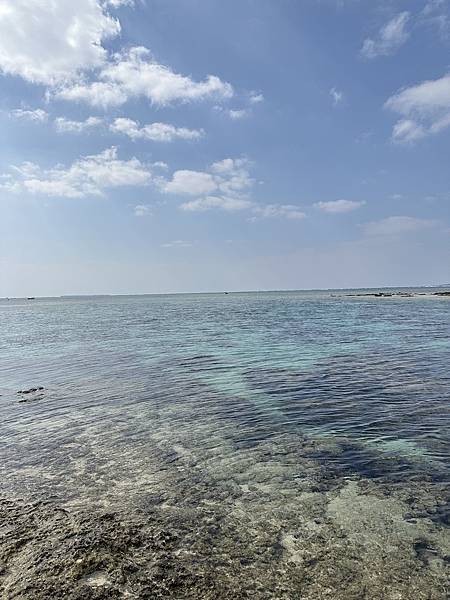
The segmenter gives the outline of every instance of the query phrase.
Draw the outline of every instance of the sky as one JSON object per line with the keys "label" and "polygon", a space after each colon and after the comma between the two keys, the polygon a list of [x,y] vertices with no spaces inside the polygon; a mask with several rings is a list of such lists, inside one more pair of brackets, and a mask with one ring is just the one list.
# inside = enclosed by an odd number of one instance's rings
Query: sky
{"label": "sky", "polygon": [[0,0],[0,297],[76,294],[115,294],[450,284],[450,0],[439,0],[42,0]]}

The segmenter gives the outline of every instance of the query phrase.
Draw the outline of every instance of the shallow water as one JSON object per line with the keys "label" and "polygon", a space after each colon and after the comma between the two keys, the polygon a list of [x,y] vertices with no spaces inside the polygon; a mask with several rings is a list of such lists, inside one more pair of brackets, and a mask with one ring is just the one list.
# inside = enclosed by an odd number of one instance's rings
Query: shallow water
{"label": "shallow water", "polygon": [[[450,552],[447,529],[450,440],[450,298],[388,298],[348,297],[340,293],[290,293],[266,293],[72,298],[0,301],[0,471],[3,497],[44,499],[69,507],[126,507],[130,510],[201,510],[208,508],[229,518],[256,540],[269,521],[281,554],[273,558],[305,567],[305,548],[299,543],[306,530],[317,553],[339,529],[351,543],[362,545],[369,558],[377,545],[390,543],[398,557],[398,598],[409,598],[411,574],[410,555],[431,572],[417,575],[425,593],[414,587],[417,598],[443,598],[444,568]],[[17,390],[44,385],[44,391],[21,396]],[[212,543],[223,550],[231,541],[225,534]],[[327,524],[318,541],[315,520]],[[427,547],[435,558],[423,561]],[[386,513],[392,532],[386,535]]]}

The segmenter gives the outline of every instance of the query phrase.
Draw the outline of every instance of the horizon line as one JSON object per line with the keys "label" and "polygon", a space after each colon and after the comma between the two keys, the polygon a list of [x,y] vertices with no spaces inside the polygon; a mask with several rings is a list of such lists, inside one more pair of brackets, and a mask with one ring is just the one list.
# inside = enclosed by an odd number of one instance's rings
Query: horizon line
{"label": "horizon line", "polygon": [[424,289],[445,288],[450,287],[450,283],[444,283],[440,284],[398,285],[400,286],[390,285],[351,287],[325,288],[295,288],[236,290],[205,291],[187,292],[139,292],[135,293],[131,292],[127,293],[79,293],[54,295],[1,296],[0,300],[31,299],[63,298],[102,297],[152,296],[192,295],[237,294],[266,293],[284,293],[307,292],[321,292],[363,290],[392,289]]}

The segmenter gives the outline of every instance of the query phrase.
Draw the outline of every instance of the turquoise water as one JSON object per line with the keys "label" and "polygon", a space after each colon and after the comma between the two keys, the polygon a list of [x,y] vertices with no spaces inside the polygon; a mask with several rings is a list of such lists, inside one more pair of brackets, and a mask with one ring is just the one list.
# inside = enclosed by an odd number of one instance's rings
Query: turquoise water
{"label": "turquoise water", "polygon": [[[15,498],[44,498],[69,506],[127,506],[129,511],[154,507],[213,511],[252,529],[248,539],[257,539],[268,523],[283,535],[277,543],[294,562],[304,560],[299,540],[308,539],[316,520],[331,528],[320,543],[344,530],[349,540],[367,528],[378,544],[385,545],[386,530],[395,541],[399,569],[398,581],[412,581],[406,548],[419,548],[417,561],[422,565],[424,536],[439,554],[443,566],[448,557],[450,539],[441,533],[448,524],[450,357],[450,299],[437,297],[389,298],[351,297],[342,292],[261,293],[72,298],[0,301],[0,430],[2,494]],[[45,390],[23,396],[16,391],[42,385]],[[372,542],[368,538],[362,551],[374,561]],[[430,581],[437,577],[436,564],[430,562]],[[364,527],[354,518],[365,513]],[[372,509],[378,501],[384,508]],[[441,598],[438,594],[418,597]]]}
{"label": "turquoise water", "polygon": [[[214,434],[231,426],[232,443],[245,446],[288,433],[339,440],[346,448],[336,456],[324,456],[323,461],[332,461],[335,467],[376,477],[402,476],[424,466],[437,478],[444,478],[449,457],[450,331],[450,300],[435,298],[380,299],[333,296],[329,293],[251,293],[247,294],[114,297],[1,301],[0,308],[1,360],[1,436],[6,454],[19,450],[25,463],[28,451],[46,454],[47,450],[43,434],[56,431],[64,438],[85,427],[120,423],[125,428],[124,435],[136,437],[135,421],[138,417],[140,436],[145,436],[146,421],[162,418],[160,411],[170,411],[172,420],[192,407],[193,430],[202,423],[203,414]],[[16,391],[35,385],[45,386],[44,399],[18,405]]]}

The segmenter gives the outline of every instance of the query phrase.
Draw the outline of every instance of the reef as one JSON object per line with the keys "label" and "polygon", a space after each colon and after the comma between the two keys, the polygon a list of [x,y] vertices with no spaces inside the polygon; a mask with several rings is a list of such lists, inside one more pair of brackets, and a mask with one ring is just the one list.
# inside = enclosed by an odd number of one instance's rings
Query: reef
{"label": "reef", "polygon": [[223,490],[210,490],[200,501],[194,494],[186,501],[179,498],[150,494],[134,507],[119,504],[106,510],[100,505],[85,508],[49,502],[34,502],[18,499],[0,501],[0,598],[26,598],[37,600],[60,599],[79,600],[121,598],[229,599],[378,600],[447,600],[450,553],[450,539],[438,511],[445,506],[445,493],[438,499],[423,482],[399,493],[368,480],[317,481],[295,497],[282,489],[277,497],[265,482],[275,474],[269,470],[264,479],[262,472],[253,485],[242,484],[240,491],[223,496]]}

